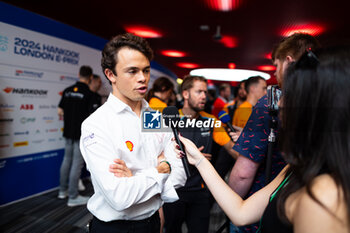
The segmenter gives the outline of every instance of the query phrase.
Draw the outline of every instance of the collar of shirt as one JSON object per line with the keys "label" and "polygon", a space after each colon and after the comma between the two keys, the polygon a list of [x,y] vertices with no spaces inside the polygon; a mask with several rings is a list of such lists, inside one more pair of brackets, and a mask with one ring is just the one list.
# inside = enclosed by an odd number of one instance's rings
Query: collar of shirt
{"label": "collar of shirt", "polygon": [[[118,113],[124,111],[124,110],[127,111],[133,112],[129,105],[128,105],[122,101],[117,97],[110,93],[108,98],[107,100],[107,104],[110,105],[113,110]],[[141,112],[145,111],[150,109],[148,102],[144,99],[141,99],[142,103]]]}

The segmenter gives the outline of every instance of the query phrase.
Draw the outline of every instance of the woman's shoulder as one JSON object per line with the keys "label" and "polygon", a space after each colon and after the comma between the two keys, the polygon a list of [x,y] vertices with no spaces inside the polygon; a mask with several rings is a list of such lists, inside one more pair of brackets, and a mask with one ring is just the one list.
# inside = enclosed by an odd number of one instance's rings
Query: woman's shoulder
{"label": "woman's shoulder", "polygon": [[[337,185],[333,177],[328,174],[322,174],[313,179],[310,187],[311,195],[310,194],[305,187],[295,193],[294,200],[294,209],[290,220],[295,224],[298,223],[295,227],[313,227],[320,228],[320,232],[327,232],[327,230],[331,230],[333,232],[347,232],[347,212],[346,203],[344,199],[342,188]],[[304,228],[302,229],[306,230],[308,229]]]}

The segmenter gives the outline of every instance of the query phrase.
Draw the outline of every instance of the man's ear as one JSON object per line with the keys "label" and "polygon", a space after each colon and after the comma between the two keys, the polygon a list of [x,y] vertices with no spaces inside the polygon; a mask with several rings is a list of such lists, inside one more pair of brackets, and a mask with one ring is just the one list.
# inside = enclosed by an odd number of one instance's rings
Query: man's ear
{"label": "man's ear", "polygon": [[182,93],[183,98],[187,100],[188,98],[189,100],[189,91],[188,90],[184,90]]}
{"label": "man's ear", "polygon": [[286,61],[289,63],[291,63],[295,61],[296,60],[289,55],[286,56]]}
{"label": "man's ear", "polygon": [[111,71],[113,70],[107,69],[106,68],[104,72],[106,76],[112,84],[113,83],[116,81],[116,75],[113,75],[115,74]]}

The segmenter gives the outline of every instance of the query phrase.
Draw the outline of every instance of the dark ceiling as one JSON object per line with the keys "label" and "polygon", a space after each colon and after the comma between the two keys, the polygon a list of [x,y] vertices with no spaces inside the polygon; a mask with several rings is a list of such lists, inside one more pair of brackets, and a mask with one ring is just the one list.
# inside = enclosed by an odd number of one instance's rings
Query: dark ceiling
{"label": "dark ceiling", "polygon": [[[76,1],[72,0],[46,1],[5,0],[4,2],[17,6],[80,29],[109,40],[113,36],[125,32],[125,25],[142,25],[154,28],[164,35],[160,38],[152,38],[148,40],[155,52],[155,60],[175,73],[179,78],[189,73],[190,69],[177,67],[176,63],[181,62],[197,63],[202,68],[227,68],[230,62],[236,63],[236,68],[257,70],[260,65],[271,65],[270,60],[265,57],[271,50],[274,44],[283,39],[281,32],[298,26],[315,26],[325,30],[316,36],[324,46],[340,44],[350,44],[350,22],[348,1],[342,0],[251,0],[231,0],[239,3],[239,8],[226,12],[212,10],[207,3],[211,0],[178,0],[174,1],[166,0],[95,0]],[[234,48],[225,47],[220,41],[213,38],[218,25],[220,25],[222,35],[234,37],[237,43]],[[160,51],[169,49],[187,52],[187,57],[180,58],[163,56]],[[208,25],[207,30],[201,30],[200,25]],[[273,70],[268,73],[273,74]]]}

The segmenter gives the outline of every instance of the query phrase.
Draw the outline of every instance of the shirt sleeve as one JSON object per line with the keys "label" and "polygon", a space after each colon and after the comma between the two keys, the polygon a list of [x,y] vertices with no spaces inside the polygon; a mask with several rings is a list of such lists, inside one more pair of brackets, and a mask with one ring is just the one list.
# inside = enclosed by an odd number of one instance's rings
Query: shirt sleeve
{"label": "shirt sleeve", "polygon": [[263,96],[258,102],[253,109],[252,113],[233,149],[237,151],[240,154],[250,159],[255,162],[260,163],[264,160],[267,152],[268,142],[268,136],[270,132],[269,125],[270,117],[268,111],[267,100],[267,96]]}
{"label": "shirt sleeve", "polygon": [[179,199],[178,198],[175,188],[177,188],[181,187],[185,185],[187,179],[184,168],[182,162],[182,160],[176,157],[176,154],[174,150],[174,143],[175,142],[171,141],[172,135],[173,134],[166,134],[164,138],[165,142],[164,155],[169,163],[171,164],[171,172],[169,177],[164,186],[164,188],[162,192],[161,197],[164,202],[173,202]]}
{"label": "shirt sleeve", "polygon": [[[222,126],[220,127],[215,127],[214,125],[213,136],[213,140],[218,144],[221,146],[225,145],[227,143],[231,140],[230,136],[228,135],[226,131]],[[215,118],[215,122],[222,122]]]}
{"label": "shirt sleeve", "polygon": [[113,163],[113,159],[119,158],[118,152],[114,147],[111,138],[107,133],[108,131],[103,129],[101,122],[91,121],[89,122],[85,121],[82,125],[82,135],[80,141],[80,149],[92,177],[95,188],[95,192],[99,192],[103,196],[110,206],[118,211],[124,210],[130,207],[144,202],[161,193],[166,182],[170,174],[161,174],[157,172],[156,168],[149,168],[136,173],[131,177],[115,177],[109,170],[109,165]]}

